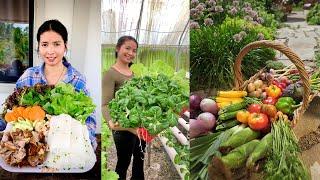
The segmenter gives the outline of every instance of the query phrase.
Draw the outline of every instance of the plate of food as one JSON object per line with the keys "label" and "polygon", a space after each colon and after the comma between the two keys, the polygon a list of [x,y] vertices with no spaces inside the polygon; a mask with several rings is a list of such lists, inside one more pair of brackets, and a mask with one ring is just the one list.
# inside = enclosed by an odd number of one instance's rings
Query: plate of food
{"label": "plate of food", "polygon": [[[89,171],[94,165],[96,161],[96,156],[89,138],[89,132],[86,126],[82,121],[75,118],[76,117],[66,113],[56,113],[48,114],[51,102],[49,98],[42,97],[48,102],[39,102],[33,105],[20,103],[26,100],[22,97],[29,92],[25,91],[23,95],[19,94],[20,99],[16,99],[12,100],[12,95],[8,97],[5,104],[7,104],[4,118],[7,123],[0,142],[0,166],[4,169],[10,172],[43,173],[81,173]],[[51,91],[57,92],[53,86],[47,93]],[[93,112],[94,108],[89,108],[93,110],[85,112],[88,114]],[[12,106],[10,106],[8,99],[11,98]],[[86,118],[83,112],[81,118]],[[60,90],[61,99],[64,97]],[[88,107],[94,107],[91,103]],[[71,93],[77,93],[71,91],[67,90]]]}

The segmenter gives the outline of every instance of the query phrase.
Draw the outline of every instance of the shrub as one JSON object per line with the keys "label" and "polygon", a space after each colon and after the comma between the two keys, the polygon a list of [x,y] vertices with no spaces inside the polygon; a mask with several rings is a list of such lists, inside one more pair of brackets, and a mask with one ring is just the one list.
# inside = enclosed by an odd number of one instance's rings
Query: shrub
{"label": "shrub", "polygon": [[[190,79],[191,83],[190,84],[191,91],[210,88],[229,89],[233,86],[233,80],[234,76],[233,67],[235,58],[243,47],[249,43],[263,39],[273,39],[274,35],[273,30],[238,18],[227,18],[220,26],[202,27],[199,29],[192,29],[190,32],[190,70],[191,74]],[[265,62],[274,58],[275,54],[273,50],[264,48],[251,51],[244,59],[242,63],[242,67],[244,75],[246,78],[250,77],[263,67],[265,66]]]}
{"label": "shrub", "polygon": [[318,2],[309,12],[307,15],[307,21],[309,25],[320,25],[320,5]]}

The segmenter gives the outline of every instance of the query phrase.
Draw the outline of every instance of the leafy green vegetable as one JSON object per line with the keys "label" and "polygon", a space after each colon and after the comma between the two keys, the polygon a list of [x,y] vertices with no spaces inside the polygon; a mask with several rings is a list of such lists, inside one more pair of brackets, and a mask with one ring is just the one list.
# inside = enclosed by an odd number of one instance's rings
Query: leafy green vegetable
{"label": "leafy green vegetable", "polygon": [[311,179],[307,169],[303,163],[299,158],[299,152],[300,150],[298,145],[298,141],[294,134],[293,130],[290,126],[289,122],[285,122],[281,116],[279,116],[279,120],[272,124],[271,135],[272,133],[272,150],[268,159],[265,166],[266,177],[263,179],[272,180],[281,179],[285,180],[298,179],[304,179],[308,180]]}
{"label": "leafy green vegetable", "polygon": [[117,91],[113,100],[109,102],[110,115],[114,121],[118,121],[122,127],[128,128],[131,127],[145,127],[149,133],[154,135],[171,126],[176,126],[178,117],[177,112],[180,112],[181,108],[188,103],[188,95],[183,92],[181,87],[174,81],[170,80],[168,76],[159,73],[157,76],[153,77],[149,76],[139,77],[134,77],[132,80],[128,81]]}
{"label": "leafy green vegetable", "polygon": [[19,103],[21,105],[25,105],[29,106],[37,104],[43,107],[46,112],[51,115],[68,114],[74,118],[78,120],[83,124],[89,115],[94,111],[95,107],[91,98],[82,91],[78,92],[75,91],[74,87],[70,84],[63,83],[59,83],[52,89],[44,89],[43,92],[39,92],[39,88],[38,90],[36,85],[32,88],[29,88],[26,92],[22,97]]}

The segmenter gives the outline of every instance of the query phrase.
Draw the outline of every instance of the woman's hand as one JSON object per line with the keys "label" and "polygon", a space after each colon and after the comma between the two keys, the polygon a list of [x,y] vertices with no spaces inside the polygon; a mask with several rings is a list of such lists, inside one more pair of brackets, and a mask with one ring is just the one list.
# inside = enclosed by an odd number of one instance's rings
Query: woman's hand
{"label": "woman's hand", "polygon": [[110,129],[117,131],[128,131],[132,133],[133,133],[133,134],[138,136],[138,128],[124,128],[120,126],[118,122],[115,122],[115,123],[111,120],[108,121],[108,122]]}
{"label": "woman's hand", "polygon": [[138,134],[138,128],[127,128],[128,131],[139,137]]}
{"label": "woman's hand", "polygon": [[114,123],[112,120],[109,120],[108,122],[110,129],[114,130],[118,130],[116,129],[120,128],[119,123],[117,122]]}

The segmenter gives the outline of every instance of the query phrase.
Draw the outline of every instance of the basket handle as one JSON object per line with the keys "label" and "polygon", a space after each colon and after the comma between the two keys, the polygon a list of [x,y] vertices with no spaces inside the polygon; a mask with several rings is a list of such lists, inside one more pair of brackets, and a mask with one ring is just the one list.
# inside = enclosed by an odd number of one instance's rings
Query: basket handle
{"label": "basket handle", "polygon": [[239,89],[243,88],[242,85],[244,84],[241,69],[241,62],[245,55],[251,50],[256,49],[262,47],[272,48],[277,50],[286,55],[289,59],[296,67],[297,68],[304,87],[303,103],[301,107],[302,113],[307,107],[309,102],[309,98],[311,91],[310,86],[309,77],[306,71],[303,63],[296,53],[293,52],[290,48],[286,46],[282,43],[268,40],[261,40],[263,41],[258,41],[250,43],[243,48],[241,50],[236,58],[234,66],[235,79],[234,84],[235,82],[235,89]]}

